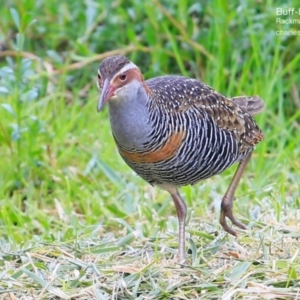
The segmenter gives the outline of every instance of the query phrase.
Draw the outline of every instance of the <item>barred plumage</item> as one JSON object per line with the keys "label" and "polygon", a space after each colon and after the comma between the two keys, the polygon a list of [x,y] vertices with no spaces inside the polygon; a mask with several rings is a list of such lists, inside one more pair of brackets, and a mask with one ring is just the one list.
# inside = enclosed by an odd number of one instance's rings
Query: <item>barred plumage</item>
{"label": "barred plumage", "polygon": [[166,76],[158,77],[144,81],[141,73],[137,66],[121,55],[108,58],[101,63],[98,74],[98,86],[103,89],[98,108],[99,110],[108,100],[112,131],[120,153],[126,163],[148,182],[169,191],[175,204],[179,220],[179,261],[185,260],[184,243],[184,224],[186,213],[185,205],[176,188],[185,185],[192,184],[220,173],[236,162],[241,162],[229,188],[222,201],[220,221],[225,231],[235,235],[235,231],[226,224],[226,216],[237,226],[244,229],[246,227],[234,218],[232,212],[232,204],[234,193],[244,169],[249,160],[254,147],[264,136],[252,117],[263,109],[263,102],[258,96],[250,97],[242,96],[229,99],[197,80],[178,76]]}

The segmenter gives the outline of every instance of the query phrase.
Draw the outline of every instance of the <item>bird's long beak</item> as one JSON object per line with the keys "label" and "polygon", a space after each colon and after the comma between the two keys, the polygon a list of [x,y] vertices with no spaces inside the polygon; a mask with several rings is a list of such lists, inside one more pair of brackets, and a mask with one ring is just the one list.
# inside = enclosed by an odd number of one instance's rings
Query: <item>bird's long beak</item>
{"label": "bird's long beak", "polygon": [[108,79],[105,79],[103,86],[102,92],[100,98],[98,102],[97,111],[100,112],[100,111],[108,100],[113,96],[115,89],[114,87],[110,86],[110,83]]}

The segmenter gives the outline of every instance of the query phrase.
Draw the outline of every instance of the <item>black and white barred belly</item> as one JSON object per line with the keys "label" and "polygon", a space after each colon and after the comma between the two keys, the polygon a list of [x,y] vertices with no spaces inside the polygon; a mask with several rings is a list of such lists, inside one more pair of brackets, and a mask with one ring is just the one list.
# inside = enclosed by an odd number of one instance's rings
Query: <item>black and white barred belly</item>
{"label": "black and white barred belly", "polygon": [[157,112],[151,115],[151,121],[153,125],[153,130],[149,136],[149,140],[145,143],[145,147],[141,153],[149,153],[150,156],[155,150],[158,154],[160,148],[167,147],[173,133],[183,133],[184,138],[180,141],[180,145],[173,145],[176,150],[171,157],[161,158],[160,160],[148,162],[146,158],[144,162],[134,160],[122,154],[122,146],[118,145],[120,153],[127,164],[139,175],[148,182],[153,185],[163,185],[182,186],[192,184],[220,173],[236,162],[244,159],[253,148],[249,148],[246,152],[239,153],[239,143],[232,131],[221,129],[207,113],[192,108],[184,112],[173,113],[169,115],[164,112],[155,111]]}

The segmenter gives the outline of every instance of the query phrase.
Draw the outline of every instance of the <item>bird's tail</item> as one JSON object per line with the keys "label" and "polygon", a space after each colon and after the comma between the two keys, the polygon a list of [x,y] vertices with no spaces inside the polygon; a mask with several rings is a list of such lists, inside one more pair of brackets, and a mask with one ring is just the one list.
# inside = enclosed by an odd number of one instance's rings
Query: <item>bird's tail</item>
{"label": "bird's tail", "polygon": [[263,111],[265,105],[264,104],[263,100],[258,96],[250,96],[252,97],[244,96],[239,96],[231,98],[232,101],[239,106],[244,110],[247,112],[252,116],[254,116],[258,114]]}

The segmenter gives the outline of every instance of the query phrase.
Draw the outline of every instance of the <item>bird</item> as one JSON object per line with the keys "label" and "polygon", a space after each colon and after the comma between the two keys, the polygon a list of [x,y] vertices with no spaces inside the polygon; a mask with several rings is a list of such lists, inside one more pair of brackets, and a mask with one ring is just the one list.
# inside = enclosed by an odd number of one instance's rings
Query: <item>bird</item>
{"label": "bird", "polygon": [[178,250],[177,255],[178,263],[185,263],[187,258],[185,247],[185,224],[187,212],[186,205],[178,190],[182,186],[191,185],[220,173],[235,163],[239,163],[231,182],[221,201],[220,216],[219,221],[224,231],[236,237],[237,233],[227,222],[227,217],[237,228],[246,229],[246,226],[235,218],[232,210],[235,191],[254,150],[255,146],[264,138],[264,134],[252,117],[264,110],[264,101],[258,96],[239,96],[230,98],[223,95],[197,79],[176,75],[165,75],[145,80],[140,68],[126,57],[121,55],[114,55],[102,60],[98,69],[97,86],[101,93],[97,106],[98,113],[107,103],[112,134],[119,152],[124,161],[142,178],[150,184],[169,192],[175,205],[178,219]]}

